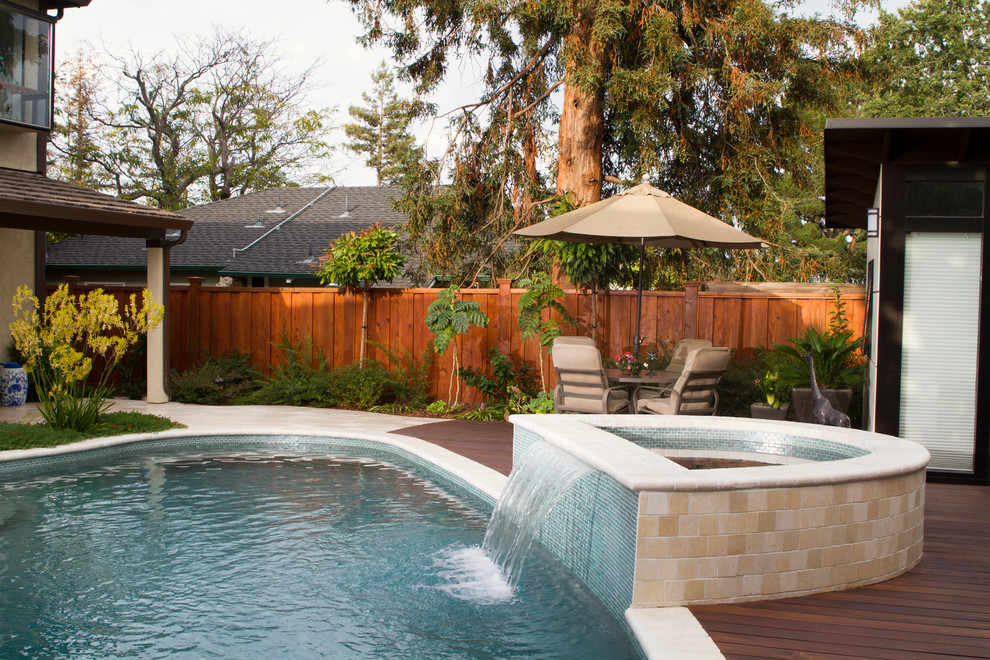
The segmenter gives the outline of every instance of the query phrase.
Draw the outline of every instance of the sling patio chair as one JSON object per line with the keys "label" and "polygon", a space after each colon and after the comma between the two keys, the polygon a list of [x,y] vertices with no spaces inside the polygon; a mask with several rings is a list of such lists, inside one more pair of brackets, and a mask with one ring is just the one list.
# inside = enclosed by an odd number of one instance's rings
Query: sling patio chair
{"label": "sling patio chair", "polygon": [[551,350],[551,356],[557,376],[557,384],[553,391],[555,413],[570,412],[600,414],[611,414],[630,411],[629,392],[623,387],[610,387],[603,368],[601,353],[595,346],[585,342],[575,342],[558,338],[554,343]]}
{"label": "sling patio chair", "polygon": [[703,347],[692,350],[685,361],[682,373],[671,387],[641,387],[637,389],[634,398],[636,411],[640,413],[675,415],[714,415],[718,407],[718,396],[716,388],[726,370],[730,356],[730,349],[723,347]]}

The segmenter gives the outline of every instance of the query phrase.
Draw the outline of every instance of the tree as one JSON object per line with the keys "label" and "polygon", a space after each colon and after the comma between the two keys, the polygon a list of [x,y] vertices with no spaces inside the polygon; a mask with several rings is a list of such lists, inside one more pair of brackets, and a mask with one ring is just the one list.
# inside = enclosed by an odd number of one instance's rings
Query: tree
{"label": "tree", "polygon": [[406,164],[423,159],[423,149],[415,145],[415,138],[408,130],[411,122],[423,107],[420,103],[400,99],[394,89],[394,75],[383,61],[372,75],[373,89],[371,94],[363,93],[364,107],[350,105],[348,111],[355,121],[344,125],[345,134],[351,141],[345,145],[349,150],[367,155],[366,165],[376,171],[376,185],[397,183]]}
{"label": "tree", "polygon": [[[854,73],[852,51],[858,31],[851,12],[858,0],[850,0],[837,17],[794,17],[783,12],[792,4],[753,0],[701,3],[678,0],[645,3],[626,0],[574,0],[564,3],[444,3],[433,0],[350,0],[366,28],[365,41],[388,43],[404,66],[403,73],[428,90],[444,77],[449,57],[478,52],[488,56],[487,92],[476,106],[465,106],[457,122],[449,187],[435,189],[436,204],[421,206],[425,211],[411,234],[441,240],[448,225],[457,228],[444,248],[455,250],[462,236],[490,232],[502,239],[522,223],[539,219],[540,211],[525,206],[554,193],[570,193],[579,206],[599,199],[605,181],[639,180],[643,174],[678,198],[766,239],[776,246],[763,257],[709,253],[701,256],[721,270],[748,272],[750,277],[785,277],[798,249],[789,242],[788,231],[801,223],[818,224],[822,216],[818,127],[826,111],[839,107],[846,79]],[[563,86],[556,143],[540,154],[544,121],[554,117],[550,92]],[[528,166],[535,158],[556,162],[555,186],[550,191]],[[496,269],[498,261],[488,253],[477,256]],[[457,211],[468,212],[468,219],[457,219]]]}
{"label": "tree", "polygon": [[369,294],[369,287],[380,281],[391,281],[400,273],[405,259],[398,251],[398,234],[393,230],[376,224],[360,233],[350,232],[334,240],[315,271],[324,284],[334,284],[352,291],[360,289],[363,293],[362,330],[359,354],[359,365],[363,368],[364,364]]}
{"label": "tree", "polygon": [[69,163],[83,157],[94,164],[95,186],[126,199],[142,200],[153,206],[174,210],[202,201],[213,201],[250,190],[289,183],[296,167],[327,154],[322,113],[301,110],[300,101],[309,72],[294,77],[283,74],[273,53],[277,44],[219,30],[208,40],[180,43],[175,55],[139,53],[113,56],[100,69],[86,111],[93,130],[92,148],[80,153],[81,144],[65,139],[66,130],[54,131],[56,158]]}
{"label": "tree", "polygon": [[867,88],[862,104],[862,114],[875,117],[984,116],[990,114],[990,18],[990,3],[985,0],[918,0],[894,13],[882,12],[878,23],[870,32],[870,46],[861,59],[873,74],[872,85]]}
{"label": "tree", "polygon": [[[434,335],[433,347],[436,354],[443,354],[453,342],[454,350],[448,388],[448,401],[453,391],[452,407],[459,403],[460,382],[457,378],[459,367],[460,337],[468,332],[472,326],[488,327],[489,319],[477,302],[458,299],[459,287],[451,286],[437,293],[437,299],[428,306],[425,321],[426,326]],[[457,380],[456,392],[454,388],[454,380]]]}
{"label": "tree", "polygon": [[100,188],[99,179],[94,169],[97,147],[91,115],[96,104],[97,84],[93,76],[94,65],[84,52],[80,51],[59,71],[64,78],[56,88],[57,92],[52,141],[59,153],[51,161],[50,174],[62,180],[90,188]]}

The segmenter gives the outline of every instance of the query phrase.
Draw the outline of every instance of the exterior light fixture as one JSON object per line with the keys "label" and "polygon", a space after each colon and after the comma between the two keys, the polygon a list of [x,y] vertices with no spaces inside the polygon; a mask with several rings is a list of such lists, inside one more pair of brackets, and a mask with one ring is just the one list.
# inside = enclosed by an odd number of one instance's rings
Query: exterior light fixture
{"label": "exterior light fixture", "polygon": [[869,208],[867,211],[867,228],[866,232],[868,238],[874,238],[878,237],[879,222],[880,212],[879,208]]}

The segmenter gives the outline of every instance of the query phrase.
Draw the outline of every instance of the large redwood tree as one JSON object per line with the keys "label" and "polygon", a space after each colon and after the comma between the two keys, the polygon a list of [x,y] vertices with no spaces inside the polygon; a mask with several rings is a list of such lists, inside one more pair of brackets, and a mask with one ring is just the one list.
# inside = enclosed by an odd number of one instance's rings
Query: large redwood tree
{"label": "large redwood tree", "polygon": [[[497,248],[516,227],[542,218],[535,202],[567,192],[580,205],[598,200],[611,182],[633,182],[644,176],[683,200],[738,225],[778,246],[763,257],[711,255],[712,269],[746,270],[752,277],[770,277],[800,267],[816,273],[835,261],[796,253],[790,239],[791,228],[820,221],[820,128],[825,112],[841,111],[842,94],[854,72],[853,62],[858,35],[852,10],[860,0],[847,0],[832,17],[797,17],[789,13],[797,3],[762,0],[533,0],[518,3],[466,0],[348,0],[366,28],[363,40],[390,45],[405,74],[426,92],[442,80],[450,63],[466,56],[487,58],[486,93],[477,103],[459,109],[449,159],[430,164],[433,178],[419,176],[404,209],[413,219],[411,236],[424,247],[427,260],[435,249],[439,264],[465,259],[478,274],[487,268],[498,275]],[[449,185],[438,187],[440,172],[449,173]],[[557,164],[534,173],[531,163]]]}

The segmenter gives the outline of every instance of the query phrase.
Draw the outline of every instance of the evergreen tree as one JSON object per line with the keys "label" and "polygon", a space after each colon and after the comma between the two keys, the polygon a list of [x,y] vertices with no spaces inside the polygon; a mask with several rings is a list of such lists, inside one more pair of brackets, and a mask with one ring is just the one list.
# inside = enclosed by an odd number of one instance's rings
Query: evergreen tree
{"label": "evergreen tree", "polygon": [[[822,229],[820,133],[826,113],[842,108],[848,79],[855,74],[854,50],[859,32],[852,12],[860,0],[846,0],[835,17],[796,17],[786,12],[796,3],[750,0],[701,3],[690,0],[579,0],[506,3],[423,0],[349,0],[366,26],[365,41],[388,44],[420,90],[430,90],[444,78],[449,60],[467,53],[487,55],[486,93],[478,103],[465,106],[456,118],[451,160],[434,169],[450,173],[450,183],[414,189],[402,208],[410,217],[410,234],[429,261],[465,264],[467,280],[487,269],[498,277],[511,262],[499,249],[514,229],[546,216],[536,200],[550,200],[569,193],[579,206],[598,200],[609,181],[639,181],[642,176],[684,201],[766,240],[772,247],[759,254],[714,252],[663,253],[667,283],[695,274],[744,279],[789,279],[802,270],[814,278],[856,278],[843,259],[820,258],[790,238],[806,226],[844,252],[847,237]],[[533,163],[556,163],[555,169],[540,175]],[[564,89],[559,112],[552,104],[552,91]],[[556,119],[560,131],[554,139],[543,129]]]}
{"label": "evergreen tree", "polygon": [[870,34],[871,46],[861,58],[873,74],[873,84],[869,86],[862,104],[862,114],[875,117],[990,116],[990,3],[986,0],[918,0],[892,14],[884,12]]}
{"label": "evergreen tree", "polygon": [[55,121],[49,142],[53,147],[50,159],[51,175],[62,180],[93,189],[100,188],[99,178],[94,171],[94,158],[98,150],[93,123],[91,117],[97,102],[98,86],[92,75],[94,64],[80,51],[60,68],[56,90]]}
{"label": "evergreen tree", "polygon": [[415,138],[409,131],[409,127],[421,106],[415,102],[400,99],[394,89],[394,75],[383,61],[380,66],[372,75],[373,91],[362,95],[365,106],[350,106],[348,111],[355,121],[344,126],[346,136],[351,140],[345,145],[349,150],[367,155],[366,165],[376,171],[376,181],[378,186],[397,183],[408,165],[423,158],[423,149],[415,145]]}

